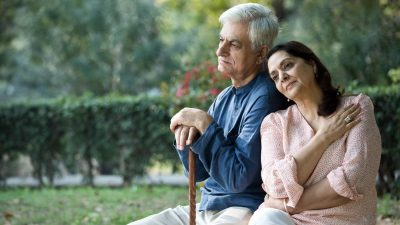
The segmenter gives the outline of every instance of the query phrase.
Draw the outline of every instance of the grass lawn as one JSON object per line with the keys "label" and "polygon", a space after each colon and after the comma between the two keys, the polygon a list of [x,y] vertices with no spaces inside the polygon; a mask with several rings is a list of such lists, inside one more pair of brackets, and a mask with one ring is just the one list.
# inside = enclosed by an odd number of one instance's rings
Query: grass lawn
{"label": "grass lawn", "polygon": [[[0,224],[9,225],[120,225],[124,225],[131,221],[179,204],[183,205],[187,205],[187,190],[185,187],[147,186],[139,186],[137,187],[121,189],[97,188],[98,189],[84,188],[42,189],[12,189],[0,191]],[[377,224],[400,224],[400,220],[395,220],[395,215],[400,216],[400,201],[394,201],[387,197],[380,199],[378,206],[378,211],[381,218]]]}

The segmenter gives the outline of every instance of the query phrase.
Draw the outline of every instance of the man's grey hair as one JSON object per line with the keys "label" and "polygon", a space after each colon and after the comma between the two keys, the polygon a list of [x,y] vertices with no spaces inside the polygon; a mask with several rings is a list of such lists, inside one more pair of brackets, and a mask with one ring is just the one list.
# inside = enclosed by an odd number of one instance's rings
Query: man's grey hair
{"label": "man's grey hair", "polygon": [[258,50],[262,45],[266,45],[270,48],[272,48],[273,43],[278,34],[279,30],[279,26],[277,18],[272,10],[262,5],[255,3],[243,3],[245,4],[240,4],[233,7],[224,12],[219,18],[220,23],[223,25],[227,22],[237,22],[248,23],[248,32],[250,40],[252,44],[252,50]]}

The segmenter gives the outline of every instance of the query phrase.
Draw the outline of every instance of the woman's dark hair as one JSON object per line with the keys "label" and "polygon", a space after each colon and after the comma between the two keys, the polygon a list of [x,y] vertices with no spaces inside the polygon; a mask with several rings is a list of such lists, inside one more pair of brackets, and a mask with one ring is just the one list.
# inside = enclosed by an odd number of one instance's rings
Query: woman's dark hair
{"label": "woman's dark hair", "polygon": [[322,116],[327,116],[333,113],[336,109],[339,104],[342,93],[339,89],[332,86],[331,77],[330,73],[320,60],[314,53],[310,48],[299,42],[295,41],[291,41],[277,45],[270,50],[267,55],[267,60],[275,53],[279,51],[284,51],[290,55],[294,57],[298,57],[303,59],[307,62],[310,63],[314,62],[317,70],[315,76],[316,82],[322,91],[323,94],[322,101],[318,107],[318,114]]}

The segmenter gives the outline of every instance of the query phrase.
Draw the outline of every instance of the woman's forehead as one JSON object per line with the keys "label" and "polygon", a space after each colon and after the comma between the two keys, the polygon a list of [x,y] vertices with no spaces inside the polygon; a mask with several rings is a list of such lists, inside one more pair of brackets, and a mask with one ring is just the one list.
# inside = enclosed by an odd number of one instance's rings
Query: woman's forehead
{"label": "woman's forehead", "polygon": [[287,59],[290,59],[295,58],[289,54],[285,51],[284,50],[280,50],[272,54],[268,60],[268,66],[276,66],[280,64],[283,61]]}

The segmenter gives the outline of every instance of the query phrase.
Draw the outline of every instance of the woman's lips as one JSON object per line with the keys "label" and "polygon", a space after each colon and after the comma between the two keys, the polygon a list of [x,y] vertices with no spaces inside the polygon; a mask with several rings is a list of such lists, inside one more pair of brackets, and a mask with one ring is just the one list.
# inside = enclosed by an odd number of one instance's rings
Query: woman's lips
{"label": "woman's lips", "polygon": [[291,81],[293,82],[288,83],[285,88],[287,92],[289,90],[293,87],[294,82],[295,84],[296,82],[296,81]]}

